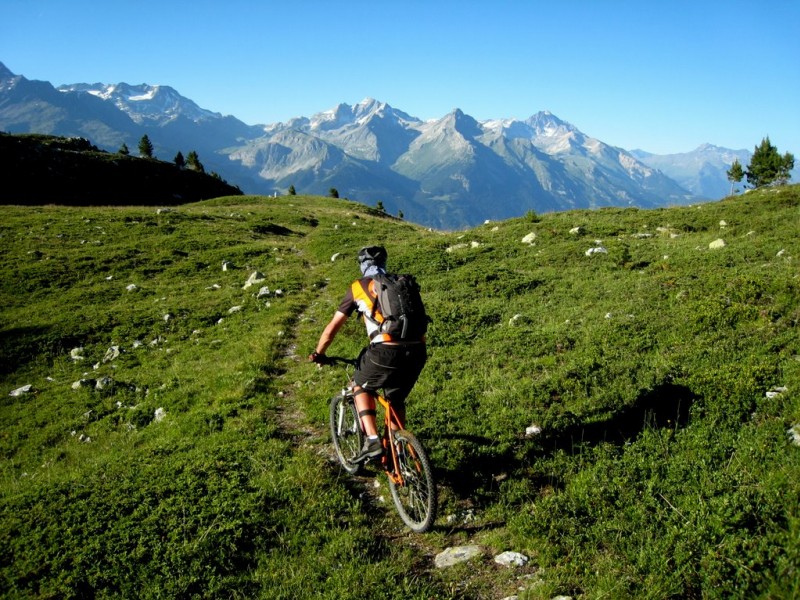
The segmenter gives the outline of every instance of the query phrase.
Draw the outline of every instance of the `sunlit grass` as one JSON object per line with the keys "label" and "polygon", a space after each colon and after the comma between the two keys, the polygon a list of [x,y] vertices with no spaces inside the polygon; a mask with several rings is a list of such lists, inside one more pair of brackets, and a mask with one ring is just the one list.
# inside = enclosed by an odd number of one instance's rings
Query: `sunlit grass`
{"label": "sunlit grass", "polygon": [[[0,301],[3,313],[0,427],[2,590],[15,597],[369,597],[377,588],[390,598],[505,597],[527,584],[489,560],[437,573],[432,555],[455,543],[481,543],[489,555],[509,549],[525,553],[541,571],[522,598],[549,598],[557,594],[591,597],[788,597],[799,588],[797,538],[800,527],[800,450],[791,444],[786,429],[800,421],[800,388],[798,187],[771,189],[716,203],[660,210],[608,209],[521,217],[460,232],[433,232],[379,214],[355,203],[308,197],[218,199],[159,213],[153,208],[2,208]],[[327,402],[344,382],[341,370],[318,368],[304,361],[356,272],[354,252],[370,242],[388,246],[391,268],[417,274],[431,317],[428,364],[408,403],[408,426],[427,447],[440,482],[440,520],[431,534],[408,537],[390,505],[378,503],[328,461]],[[329,353],[353,357],[364,344],[363,325],[348,323]],[[77,380],[107,377],[116,384],[104,390],[71,388]],[[242,289],[253,271],[264,274],[264,282]],[[6,394],[28,383],[35,391],[15,398]],[[103,360],[112,345],[122,350],[114,360]],[[719,237],[728,244],[717,251],[708,246]],[[533,244],[520,241],[534,231]]]}

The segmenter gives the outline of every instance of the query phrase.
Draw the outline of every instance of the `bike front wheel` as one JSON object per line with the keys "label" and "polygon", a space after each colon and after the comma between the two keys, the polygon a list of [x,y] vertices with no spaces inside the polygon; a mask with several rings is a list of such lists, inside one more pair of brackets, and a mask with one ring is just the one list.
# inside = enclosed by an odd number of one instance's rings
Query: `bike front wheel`
{"label": "bike front wheel", "polygon": [[[388,475],[390,491],[397,510],[404,523],[413,531],[419,533],[428,531],[435,521],[437,504],[437,494],[430,462],[421,444],[410,432],[400,430],[393,433],[394,444],[397,455],[399,473],[395,473],[391,464]],[[389,453],[387,460],[392,461],[392,457]]]}
{"label": "bike front wheel", "polygon": [[363,442],[363,434],[360,427],[360,423],[354,402],[352,397],[339,395],[333,398],[330,403],[330,425],[332,440],[338,460],[344,469],[351,474],[358,472],[360,465],[351,461],[360,453]]}

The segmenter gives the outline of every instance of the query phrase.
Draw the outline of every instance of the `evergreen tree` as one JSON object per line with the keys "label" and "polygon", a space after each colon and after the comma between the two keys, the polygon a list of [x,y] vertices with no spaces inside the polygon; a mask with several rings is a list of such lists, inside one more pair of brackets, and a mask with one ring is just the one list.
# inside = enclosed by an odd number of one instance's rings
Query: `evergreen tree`
{"label": "evergreen tree", "polygon": [[383,201],[378,200],[376,204],[376,209],[382,212],[385,212],[385,208],[382,202]]}
{"label": "evergreen tree", "polygon": [[734,191],[734,187],[735,183],[741,182],[744,176],[744,171],[741,164],[738,159],[735,159],[730,168],[727,172],[727,178],[731,183],[731,190],[730,194],[733,195]]}
{"label": "evergreen tree", "polygon": [[296,191],[294,185],[290,185],[288,189],[288,195],[292,196],[296,195]]}
{"label": "evergreen tree", "polygon": [[189,167],[201,173],[205,173],[204,167],[200,161],[198,155],[196,151],[192,150],[187,156],[187,163]]}
{"label": "evergreen tree", "polygon": [[184,168],[186,164],[184,157],[180,151],[179,150],[174,159],[174,161],[175,165],[180,169]]}
{"label": "evergreen tree", "polygon": [[404,219],[404,214],[402,210],[399,210],[398,213],[398,218],[400,219]]}
{"label": "evergreen tree", "polygon": [[130,153],[129,149],[125,143],[123,143],[118,151],[119,154],[124,156],[128,156]]}
{"label": "evergreen tree", "polygon": [[329,197],[334,198],[339,198],[339,194],[337,189],[332,187],[329,191]]}
{"label": "evergreen tree", "polygon": [[748,183],[756,188],[775,183],[786,183],[790,178],[790,172],[794,166],[794,156],[788,152],[781,156],[776,147],[772,145],[768,136],[762,140],[760,145],[756,146],[749,165],[745,173]]}
{"label": "evergreen tree", "polygon": [[139,142],[138,148],[140,156],[146,158],[154,158],[153,151],[153,145],[150,140],[146,133],[144,134]]}

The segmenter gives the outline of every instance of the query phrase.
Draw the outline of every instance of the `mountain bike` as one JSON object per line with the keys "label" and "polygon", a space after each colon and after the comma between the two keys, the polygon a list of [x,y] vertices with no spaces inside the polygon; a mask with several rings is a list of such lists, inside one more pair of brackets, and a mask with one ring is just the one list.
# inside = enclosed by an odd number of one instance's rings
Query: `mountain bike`
{"label": "mountain bike", "polygon": [[[384,451],[381,457],[381,466],[386,475],[394,504],[403,522],[413,531],[419,533],[428,531],[436,520],[437,494],[430,461],[423,447],[413,434],[406,430],[388,399],[378,393],[377,400],[384,410],[384,429],[382,439]],[[330,400],[330,425],[333,444],[340,464],[349,474],[356,474],[362,465],[352,461],[360,452],[365,436],[355,403],[354,384],[352,376],[356,363],[355,359],[327,356],[321,363],[331,365],[344,364],[348,383],[338,395]]]}

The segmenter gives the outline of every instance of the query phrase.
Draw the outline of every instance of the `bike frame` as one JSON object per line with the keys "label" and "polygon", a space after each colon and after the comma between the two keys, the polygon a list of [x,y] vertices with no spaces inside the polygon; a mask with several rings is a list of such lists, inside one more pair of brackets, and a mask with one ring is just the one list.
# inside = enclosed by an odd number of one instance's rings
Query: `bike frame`
{"label": "bike frame", "polygon": [[[382,466],[388,477],[397,485],[404,485],[404,479],[400,467],[397,452],[394,441],[394,430],[404,430],[404,426],[389,400],[379,393],[374,393],[375,400],[384,408],[384,430],[382,438],[385,452],[382,458]],[[349,396],[355,403],[355,383],[349,370],[345,368],[348,384],[343,391],[344,395]],[[337,357],[326,357],[329,364],[341,363],[354,367],[354,361]],[[365,433],[360,416],[358,420],[361,431]],[[409,448],[413,458],[416,458],[413,448]],[[387,459],[387,454],[391,459],[391,464]]]}
{"label": "bike frame", "polygon": [[[403,485],[403,477],[399,465],[396,448],[394,442],[394,425],[397,425],[396,429],[400,430],[404,429],[404,425],[400,421],[390,401],[380,394],[376,394],[376,399],[384,409],[384,438],[385,442],[384,446],[388,445],[392,462],[392,469],[388,468],[388,464],[384,462],[383,466],[388,476],[397,484]],[[359,418],[359,424],[364,430]]]}

